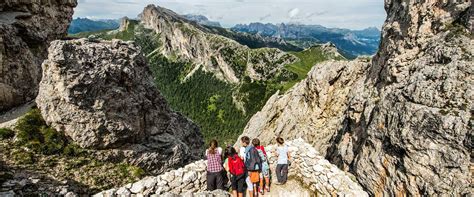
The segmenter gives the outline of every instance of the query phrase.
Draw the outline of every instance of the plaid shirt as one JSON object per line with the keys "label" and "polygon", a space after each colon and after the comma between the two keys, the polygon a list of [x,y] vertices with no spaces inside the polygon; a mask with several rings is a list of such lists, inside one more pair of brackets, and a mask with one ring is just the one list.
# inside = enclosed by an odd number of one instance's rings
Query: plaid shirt
{"label": "plaid shirt", "polygon": [[206,150],[207,162],[207,171],[210,172],[219,172],[223,170],[222,162],[221,157],[221,155],[217,149],[215,154],[212,154],[207,151]]}

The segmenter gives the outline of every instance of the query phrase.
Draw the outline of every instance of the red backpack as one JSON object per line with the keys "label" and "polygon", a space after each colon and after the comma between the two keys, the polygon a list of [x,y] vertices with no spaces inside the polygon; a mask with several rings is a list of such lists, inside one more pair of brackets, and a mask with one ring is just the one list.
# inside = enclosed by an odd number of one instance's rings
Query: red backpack
{"label": "red backpack", "polygon": [[240,157],[236,155],[233,156],[228,158],[228,164],[230,173],[235,176],[241,175],[241,174],[245,173],[245,167],[244,163]]}

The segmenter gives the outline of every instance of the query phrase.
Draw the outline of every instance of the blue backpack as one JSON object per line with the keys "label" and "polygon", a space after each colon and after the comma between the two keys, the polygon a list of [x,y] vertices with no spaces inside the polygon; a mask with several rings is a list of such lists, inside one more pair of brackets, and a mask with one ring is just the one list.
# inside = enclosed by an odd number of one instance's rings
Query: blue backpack
{"label": "blue backpack", "polygon": [[257,149],[255,147],[251,146],[247,146],[246,148],[245,161],[245,165],[248,171],[260,171],[262,168],[262,161]]}

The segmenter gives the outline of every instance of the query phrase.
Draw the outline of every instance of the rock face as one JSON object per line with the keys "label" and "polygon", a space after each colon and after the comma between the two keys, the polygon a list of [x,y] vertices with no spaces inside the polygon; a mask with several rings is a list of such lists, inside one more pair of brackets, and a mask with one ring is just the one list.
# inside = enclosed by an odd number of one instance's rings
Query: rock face
{"label": "rock face", "polygon": [[326,150],[330,145],[330,141],[335,131],[339,128],[343,121],[343,116],[347,109],[347,102],[354,88],[363,86],[364,80],[364,75],[368,69],[370,63],[367,60],[360,59],[351,62],[343,61],[330,61],[316,65],[309,74],[308,78],[296,85],[284,95],[277,93],[271,97],[261,111],[256,113],[250,120],[245,129],[243,135],[247,135],[251,138],[258,138],[263,141],[269,143],[274,143],[277,136],[292,139],[301,137],[309,142],[319,150],[323,155],[326,154]]}
{"label": "rock face", "polygon": [[472,146],[472,115],[474,95],[473,60],[474,45],[470,28],[472,8],[471,1],[462,1],[446,3],[431,1],[420,3],[392,1],[386,1],[387,18],[383,30],[381,49],[371,62],[335,62],[318,65],[310,72],[309,77],[283,96],[274,95],[261,112],[255,115],[248,124],[244,134],[252,136],[258,136],[270,143],[277,134],[289,138],[302,137],[311,143],[332,162],[337,164],[340,168],[352,172],[367,191],[376,196],[431,195],[437,194],[462,195],[469,194],[471,179],[469,170]]}
{"label": "rock face", "polygon": [[146,7],[141,15],[141,21],[146,28],[153,29],[159,36],[162,47],[155,52],[172,59],[178,58],[182,61],[192,63],[192,65],[185,74],[185,79],[193,75],[197,70],[202,69],[207,72],[211,72],[219,79],[231,83],[239,83],[245,76],[249,76],[252,80],[266,80],[281,74],[289,74],[284,69],[284,65],[291,63],[297,60],[295,56],[273,48],[252,49],[226,37],[210,32],[210,30],[186,19],[170,10],[152,5]]}
{"label": "rock face", "polygon": [[51,43],[48,59],[43,63],[43,78],[40,84],[39,92],[36,102],[46,122],[58,131],[62,131],[81,147],[91,149],[99,149],[98,157],[107,159],[124,158],[131,163],[158,172],[170,167],[184,164],[201,156],[203,140],[198,127],[191,121],[180,114],[172,111],[153,83],[151,73],[144,57],[135,45],[115,40],[111,42],[97,43],[83,39],[70,41],[55,41]]}
{"label": "rock face", "polygon": [[[300,193],[306,193],[317,194],[323,196],[350,196],[359,197],[368,196],[359,184],[351,180],[352,174],[340,170],[334,165],[330,164],[328,160],[324,159],[312,146],[306,143],[301,139],[287,142],[292,159],[292,164],[289,170],[289,175],[290,179],[296,179],[299,185],[292,188],[300,188],[302,186],[310,191],[303,191]],[[129,184],[120,188],[112,189],[98,193],[95,197],[108,196],[138,195],[151,196],[155,195],[168,196],[204,196],[207,185],[206,180],[206,161],[200,160],[183,167],[163,174],[155,177],[147,177],[137,182]],[[275,151],[276,146],[271,145],[266,147],[273,174],[276,163],[277,157],[271,154]],[[230,196],[230,194],[220,191],[216,191],[206,196]],[[279,185],[273,184],[272,190],[278,189]],[[299,191],[287,191],[294,196]],[[265,195],[276,196],[273,192]],[[276,179],[273,179],[274,183],[276,183]],[[275,173],[272,177],[276,177]]]}
{"label": "rock face", "polygon": [[128,28],[130,24],[130,21],[128,17],[124,17],[120,19],[120,22],[119,31],[126,31]]}
{"label": "rock face", "polygon": [[34,1],[6,0],[0,2],[0,112],[32,100],[36,97],[38,90],[38,85],[41,79],[41,64],[47,55],[47,49],[50,41],[66,36],[67,29],[73,14],[73,9],[77,4],[76,0],[42,1]]}

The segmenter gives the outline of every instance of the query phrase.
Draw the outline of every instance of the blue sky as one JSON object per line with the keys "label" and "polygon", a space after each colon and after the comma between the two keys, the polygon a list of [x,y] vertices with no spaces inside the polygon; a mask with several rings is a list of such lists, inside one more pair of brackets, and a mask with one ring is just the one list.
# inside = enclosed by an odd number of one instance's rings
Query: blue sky
{"label": "blue sky", "polygon": [[120,18],[124,16],[135,18],[143,9],[147,4],[153,4],[168,8],[180,14],[200,14],[206,16],[212,20],[220,22],[224,26],[229,27],[241,23],[259,22],[268,23],[288,23],[317,24],[329,27],[335,27],[355,29],[361,29],[374,26],[380,29],[386,16],[383,4],[383,0],[277,0],[79,0],[79,4],[75,10],[74,17],[86,17],[94,19],[105,19]]}

